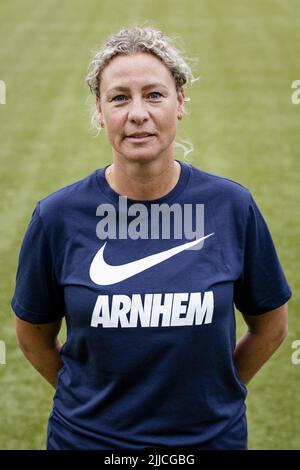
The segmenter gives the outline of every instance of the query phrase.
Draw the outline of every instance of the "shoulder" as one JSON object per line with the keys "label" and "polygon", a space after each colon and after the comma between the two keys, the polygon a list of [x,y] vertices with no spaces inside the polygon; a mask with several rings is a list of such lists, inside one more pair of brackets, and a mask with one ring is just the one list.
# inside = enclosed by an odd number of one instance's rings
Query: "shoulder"
{"label": "shoulder", "polygon": [[70,212],[79,205],[84,203],[84,199],[89,196],[90,192],[89,189],[93,187],[96,170],[92,172],[92,173],[74,182],[60,188],[49,194],[37,202],[39,209],[40,216],[43,218],[56,218],[66,212]]}
{"label": "shoulder", "polygon": [[199,169],[194,166],[190,165],[193,182],[201,188],[201,187],[205,189],[210,196],[223,197],[224,196],[239,200],[240,202],[244,201],[246,204],[250,202],[251,197],[251,193],[249,189],[240,183],[236,181],[226,177],[212,173],[207,172]]}

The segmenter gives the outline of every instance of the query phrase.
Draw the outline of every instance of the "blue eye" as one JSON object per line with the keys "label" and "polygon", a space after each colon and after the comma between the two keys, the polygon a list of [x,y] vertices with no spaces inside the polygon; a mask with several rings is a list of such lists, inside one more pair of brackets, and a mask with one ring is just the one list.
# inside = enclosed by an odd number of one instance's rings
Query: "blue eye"
{"label": "blue eye", "polygon": [[150,92],[148,96],[152,95],[156,95],[156,98],[158,98],[162,96],[162,94],[158,92],[151,92],[151,94]]}
{"label": "blue eye", "polygon": [[116,96],[113,98],[112,97],[112,101],[122,101],[124,100],[120,100],[116,98],[125,97],[125,95],[118,95]]}
{"label": "blue eye", "polygon": [[[161,96],[162,98],[162,94],[158,92],[151,92],[146,96],[148,97],[155,100],[160,98]],[[114,97],[113,97],[111,101],[120,102],[127,100],[125,95],[118,95]]]}

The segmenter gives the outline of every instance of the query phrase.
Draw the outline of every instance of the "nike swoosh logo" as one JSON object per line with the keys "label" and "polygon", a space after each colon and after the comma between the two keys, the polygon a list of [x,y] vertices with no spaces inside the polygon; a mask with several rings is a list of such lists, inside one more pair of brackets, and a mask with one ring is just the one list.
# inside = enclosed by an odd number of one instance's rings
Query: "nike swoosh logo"
{"label": "nike swoosh logo", "polygon": [[118,283],[144,271],[172,257],[177,254],[194,246],[215,233],[212,233],[208,235],[198,239],[172,248],[125,264],[119,265],[109,265],[104,259],[104,250],[107,243],[106,241],[96,254],[91,264],[89,273],[91,279],[95,284],[104,286]]}

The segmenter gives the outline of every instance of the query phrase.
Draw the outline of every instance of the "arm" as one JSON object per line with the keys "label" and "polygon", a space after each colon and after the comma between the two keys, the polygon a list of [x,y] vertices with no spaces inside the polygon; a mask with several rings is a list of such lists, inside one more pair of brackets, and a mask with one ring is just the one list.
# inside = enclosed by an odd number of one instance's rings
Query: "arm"
{"label": "arm", "polygon": [[248,331],[239,341],[234,352],[234,357],[238,375],[243,383],[247,384],[263,365],[279,347],[287,335],[288,331],[288,306],[285,304],[277,308],[261,315],[254,316],[250,315],[243,315],[244,319],[248,326]]}
{"label": "arm", "polygon": [[22,320],[16,316],[16,332],[20,348],[26,358],[39,373],[56,389],[57,383],[57,377],[59,369],[61,368],[63,364],[60,357],[61,344],[58,342],[57,337],[61,327],[61,320],[52,323],[42,324],[33,324]]}

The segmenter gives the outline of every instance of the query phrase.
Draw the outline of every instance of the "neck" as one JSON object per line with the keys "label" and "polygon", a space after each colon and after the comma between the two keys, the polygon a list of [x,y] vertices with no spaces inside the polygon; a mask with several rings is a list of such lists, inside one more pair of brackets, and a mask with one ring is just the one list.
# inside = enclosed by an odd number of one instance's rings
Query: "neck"
{"label": "neck", "polygon": [[105,174],[106,179],[111,188],[119,194],[126,196],[130,199],[137,200],[148,200],[157,199],[166,195],[173,189],[179,180],[181,168],[179,163],[172,158],[168,160],[157,160],[149,162],[135,162],[121,161],[115,158],[113,164],[108,167]]}

